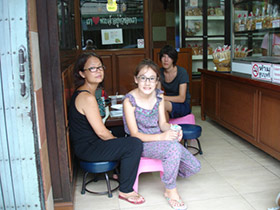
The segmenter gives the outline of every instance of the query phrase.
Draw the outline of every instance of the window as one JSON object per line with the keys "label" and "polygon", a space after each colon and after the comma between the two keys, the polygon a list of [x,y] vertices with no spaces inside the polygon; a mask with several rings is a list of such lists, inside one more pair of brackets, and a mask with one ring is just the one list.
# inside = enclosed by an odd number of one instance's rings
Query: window
{"label": "window", "polygon": [[57,3],[58,14],[59,34],[60,49],[76,49],[75,30],[74,11],[74,1],[72,0],[58,0]]}
{"label": "window", "polygon": [[82,33],[82,45],[83,49],[109,49],[132,48],[144,48],[144,33],[143,10],[143,0],[107,0],[109,1],[101,0],[80,0],[81,23]]}

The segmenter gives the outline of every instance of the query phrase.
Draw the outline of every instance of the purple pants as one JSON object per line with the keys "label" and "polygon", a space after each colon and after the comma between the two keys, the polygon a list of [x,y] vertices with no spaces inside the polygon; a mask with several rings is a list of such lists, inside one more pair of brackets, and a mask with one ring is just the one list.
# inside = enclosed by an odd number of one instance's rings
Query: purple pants
{"label": "purple pants", "polygon": [[143,142],[143,149],[142,156],[144,157],[158,159],[162,160],[164,172],[162,177],[162,181],[167,189],[172,189],[176,187],[176,180],[178,175],[181,177],[188,177],[196,173],[200,170],[200,161],[195,158],[182,144],[176,141],[157,141],[153,142]]}

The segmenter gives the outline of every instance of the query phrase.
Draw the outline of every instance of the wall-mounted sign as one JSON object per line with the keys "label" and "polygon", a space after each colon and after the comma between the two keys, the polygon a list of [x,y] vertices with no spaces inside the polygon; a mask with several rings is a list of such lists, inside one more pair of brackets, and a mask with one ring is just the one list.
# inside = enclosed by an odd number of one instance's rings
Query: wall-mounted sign
{"label": "wall-mounted sign", "polygon": [[140,48],[144,48],[144,39],[137,39],[137,47]]}
{"label": "wall-mounted sign", "polygon": [[260,63],[252,62],[251,64],[252,74],[251,72],[251,77],[254,79],[258,79],[262,80],[271,81],[272,69],[272,64],[268,63]]}
{"label": "wall-mounted sign", "polygon": [[106,25],[110,26],[112,25],[118,27],[121,25],[126,25],[137,24],[138,22],[137,17],[126,17],[118,16],[112,17],[111,15],[108,17],[101,17],[97,16],[86,19],[86,25],[92,26],[93,25]]}
{"label": "wall-mounted sign", "polygon": [[116,44],[123,44],[123,36],[122,29],[102,29],[101,32],[102,39],[102,43],[103,45]]}
{"label": "wall-mounted sign", "polygon": [[272,82],[280,83],[280,65],[274,64],[273,63],[272,72],[273,72],[272,75],[273,75],[272,78]]}

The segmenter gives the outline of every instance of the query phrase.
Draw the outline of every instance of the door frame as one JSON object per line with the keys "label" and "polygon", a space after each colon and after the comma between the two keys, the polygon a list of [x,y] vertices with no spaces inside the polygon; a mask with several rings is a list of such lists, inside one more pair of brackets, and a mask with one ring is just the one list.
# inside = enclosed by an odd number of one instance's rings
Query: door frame
{"label": "door frame", "polygon": [[[59,34],[57,14],[57,1],[41,0],[37,0],[36,3],[39,43],[41,67],[42,83],[45,116],[46,128],[52,184],[53,194],[53,198],[55,202],[55,209],[73,209],[73,196],[74,182],[71,180],[69,163],[67,153],[65,120],[63,103],[62,74],[63,70],[73,63],[78,54],[81,53],[81,37],[80,30],[81,28],[79,20],[75,20],[75,25],[78,49],[67,51],[60,51],[58,35]],[[144,0],[144,26],[145,50],[147,58],[152,56],[152,49],[150,43],[152,43],[151,35],[152,31],[151,29],[150,6],[151,4],[149,0]],[[79,0],[73,0],[75,4],[75,17],[79,17]],[[112,50],[113,53],[119,50]]]}

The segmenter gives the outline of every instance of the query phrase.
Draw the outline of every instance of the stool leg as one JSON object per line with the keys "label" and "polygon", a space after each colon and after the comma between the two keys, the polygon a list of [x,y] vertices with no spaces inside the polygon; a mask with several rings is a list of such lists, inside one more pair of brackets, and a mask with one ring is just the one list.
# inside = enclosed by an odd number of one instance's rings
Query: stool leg
{"label": "stool leg", "polygon": [[186,139],[182,140],[184,141],[184,144],[183,144],[186,149],[187,147],[187,140]]}
{"label": "stool leg", "polygon": [[82,189],[81,194],[85,194],[85,188],[86,178],[88,174],[88,172],[85,172],[83,178]]}
{"label": "stool leg", "polygon": [[197,137],[196,141],[197,139],[198,148],[199,146],[199,152],[201,156],[203,154],[200,143],[199,139]]}
{"label": "stool leg", "polygon": [[112,197],[112,193],[110,183],[110,181],[107,173],[105,173],[105,177],[108,191],[108,197]]}

